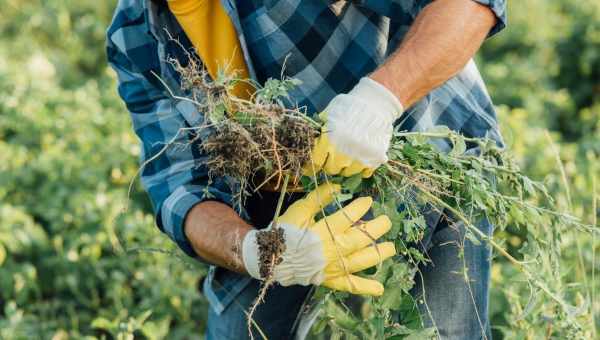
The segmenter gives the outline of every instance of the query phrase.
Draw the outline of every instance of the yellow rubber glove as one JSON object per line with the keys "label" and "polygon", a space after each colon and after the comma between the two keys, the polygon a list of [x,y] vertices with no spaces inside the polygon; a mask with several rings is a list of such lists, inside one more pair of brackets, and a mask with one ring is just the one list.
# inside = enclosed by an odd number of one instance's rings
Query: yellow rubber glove
{"label": "yellow rubber glove", "polygon": [[[374,245],[374,241],[390,230],[391,223],[388,217],[383,215],[365,223],[359,220],[370,208],[372,204],[371,197],[360,197],[343,208],[319,221],[315,221],[315,215],[334,200],[334,195],[340,191],[339,185],[325,185],[320,186],[305,197],[291,205],[277,221],[279,227],[283,228],[286,247],[281,263],[274,268],[273,279],[284,286],[295,284],[307,285],[312,284],[321,285],[337,290],[341,290],[356,294],[379,296],[383,294],[384,288],[378,281],[357,276],[352,274],[376,265],[396,254],[393,242],[385,242]],[[258,251],[256,243],[256,231],[251,231],[246,236],[243,243],[243,256],[247,271],[252,276],[260,279],[258,265]]]}
{"label": "yellow rubber glove", "polygon": [[321,170],[328,174],[332,175],[339,174],[346,177],[361,173],[363,178],[371,177],[375,169],[367,166],[358,160],[354,160],[349,156],[339,151],[330,141],[327,131],[326,125],[322,130],[321,134],[316,140],[313,148],[311,152],[311,162],[304,167],[303,174],[307,176],[313,177]]}
{"label": "yellow rubber glove", "polygon": [[394,121],[400,116],[404,109],[397,97],[385,87],[368,77],[364,77],[359,82],[349,93],[337,95],[328,105],[321,116],[326,124],[312,151],[312,162],[304,168],[304,175],[312,176],[322,169],[327,174],[334,175],[351,176],[362,172],[362,177],[370,177],[376,168],[388,161],[387,154],[392,137]]}
{"label": "yellow rubber glove", "polygon": [[[228,75],[237,72],[238,77],[242,79],[249,78],[249,73],[236,31],[229,17],[218,0],[168,0],[168,6],[192,43],[211,77],[216,80],[218,69],[224,70]],[[232,95],[241,98],[249,98],[254,89],[247,82],[238,82],[231,91]]]}

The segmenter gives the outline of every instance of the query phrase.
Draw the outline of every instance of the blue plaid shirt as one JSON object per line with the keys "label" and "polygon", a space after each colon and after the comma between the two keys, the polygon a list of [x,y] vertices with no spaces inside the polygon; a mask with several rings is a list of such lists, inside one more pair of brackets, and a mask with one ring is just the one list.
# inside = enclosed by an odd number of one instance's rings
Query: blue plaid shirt
{"label": "blue plaid shirt", "polygon": [[[158,227],[177,243],[184,252],[191,256],[196,256],[183,231],[183,223],[189,208],[204,200],[215,199],[235,207],[227,178],[209,180],[205,163],[206,157],[196,145],[189,145],[192,135],[180,129],[199,125],[204,117],[188,102],[174,99],[155,75],[159,76],[176,95],[186,95],[179,90],[179,77],[166,58],[176,58],[185,64],[186,54],[194,49],[163,0],[120,0],[107,34],[107,51],[109,62],[118,75],[120,94],[131,114],[134,128],[142,143],[142,162],[153,159],[145,165],[141,174],[142,182],[153,203]],[[339,3],[332,10],[332,0],[284,0],[270,1],[248,0],[221,0],[236,28],[251,76],[260,82],[272,77],[279,77],[285,63],[285,74],[301,80],[302,84],[292,91],[289,104],[305,106],[309,115],[321,111],[335,95],[349,91],[361,78],[374,70],[400,43],[417,15],[432,0],[362,0]],[[488,137],[501,143],[494,108],[475,63],[471,60],[461,72],[408,109],[397,122],[403,130],[423,131],[437,125],[445,125],[467,136]],[[210,272],[206,293],[217,312],[223,309],[247,283],[250,278],[239,275],[230,280],[221,280],[220,287],[212,287],[214,268]],[[498,20],[490,35],[502,29],[506,23],[506,0],[473,0],[491,8]],[[158,156],[166,144],[183,145],[168,148]],[[439,147],[443,149],[450,147],[441,141]]]}

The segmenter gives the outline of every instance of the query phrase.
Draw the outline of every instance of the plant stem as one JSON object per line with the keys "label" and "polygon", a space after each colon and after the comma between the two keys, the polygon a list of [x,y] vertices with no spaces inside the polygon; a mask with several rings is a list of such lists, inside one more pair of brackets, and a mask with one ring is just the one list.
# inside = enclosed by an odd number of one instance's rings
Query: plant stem
{"label": "plant stem", "polygon": [[560,157],[560,153],[558,148],[552,139],[548,131],[549,130],[544,130],[546,138],[548,140],[553,153],[554,153],[556,162],[558,167],[560,171],[561,177],[565,191],[567,202],[567,208],[569,212],[572,212],[572,202],[570,190],[566,173],[563,163]]}
{"label": "plant stem", "polygon": [[449,211],[468,227],[472,231],[476,233],[479,237],[486,241],[491,245],[512,263],[519,266],[523,266],[525,264],[523,262],[519,261],[512,256],[507,251],[494,241],[487,235],[481,231],[476,227],[460,212],[442,200],[428,192],[417,187],[423,194],[433,201]]}
{"label": "plant stem", "polygon": [[281,189],[280,194],[274,216],[273,222],[273,226],[274,228],[278,228],[278,220],[286,193],[290,175],[291,174],[287,173],[284,178],[284,180]]}
{"label": "plant stem", "polygon": [[[560,171],[561,177],[565,191],[567,202],[567,211],[572,214],[572,201],[570,189],[565,168],[563,163],[560,157],[560,153],[558,148],[552,139],[548,130],[544,130],[545,135],[555,156],[556,162],[558,167]],[[580,240],[575,230],[572,231],[573,239],[576,245],[579,270],[583,279],[583,284],[586,290],[588,298],[591,298],[591,289],[589,283],[587,279],[587,275],[584,261],[582,248]]]}
{"label": "plant stem", "polygon": [[528,279],[532,283],[543,291],[560,305],[564,310],[568,310],[568,305],[558,296],[552,292],[548,287],[538,280],[534,278],[532,274],[526,269],[525,262],[519,261],[511,255],[503,248],[499,245],[489,236],[485,234],[469,222],[467,218],[461,213],[437,197],[426,191],[419,189],[424,195],[442,206],[463,222],[466,227],[471,231],[475,233],[483,240],[487,242],[495,249],[517,267]]}
{"label": "plant stem", "polygon": [[[452,134],[451,133],[439,132],[397,132],[393,135],[402,137],[405,136],[420,136],[432,138],[450,138]],[[465,141],[477,142],[477,143],[481,142],[481,139],[473,138],[472,138],[461,136]]]}

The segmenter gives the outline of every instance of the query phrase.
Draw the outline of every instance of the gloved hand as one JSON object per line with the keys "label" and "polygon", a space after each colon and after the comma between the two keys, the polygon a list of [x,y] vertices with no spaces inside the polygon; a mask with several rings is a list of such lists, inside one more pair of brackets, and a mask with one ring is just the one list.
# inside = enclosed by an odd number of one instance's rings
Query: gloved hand
{"label": "gloved hand", "polygon": [[[373,242],[391,229],[391,222],[385,214],[365,223],[359,220],[368,211],[372,204],[372,199],[368,197],[358,198],[342,209],[316,222],[315,215],[332,202],[336,193],[340,191],[340,186],[326,184],[309,193],[305,198],[294,203],[277,220],[278,225],[283,229],[286,248],[282,256],[282,262],[273,268],[273,280],[284,286],[297,284],[302,285],[314,284],[358,294],[380,296],[385,289],[378,281],[360,277],[352,274],[376,265],[396,254],[393,242],[385,242],[374,245]],[[243,241],[242,250],[243,261],[248,272],[252,277],[260,279],[259,249],[257,243],[257,229],[247,233]]]}
{"label": "gloved hand", "polygon": [[326,122],[321,135],[317,139],[311,155],[313,160],[304,169],[304,175],[312,176],[322,169],[329,175],[340,174],[347,177],[361,172],[364,177],[370,177],[376,168],[387,161],[387,153],[393,133],[393,124],[403,111],[403,106],[396,96],[382,85],[367,77],[363,77],[355,87],[347,94],[337,95],[329,104],[321,116]]}

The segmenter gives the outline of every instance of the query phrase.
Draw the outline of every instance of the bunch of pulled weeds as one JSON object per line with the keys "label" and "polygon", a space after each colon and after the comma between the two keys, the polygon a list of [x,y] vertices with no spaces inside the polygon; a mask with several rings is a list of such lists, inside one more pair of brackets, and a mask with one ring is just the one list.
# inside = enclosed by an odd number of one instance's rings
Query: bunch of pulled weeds
{"label": "bunch of pulled weeds", "polygon": [[[580,223],[578,218],[556,208],[543,183],[534,181],[522,173],[509,154],[492,140],[469,138],[443,127],[421,132],[395,131],[388,154],[389,161],[376,170],[371,178],[330,176],[320,173],[315,176],[302,176],[302,168],[309,160],[314,141],[322,131],[322,123],[311,118],[298,107],[290,108],[284,104],[290,91],[299,81],[290,78],[270,79],[262,86],[250,80],[220,73],[213,80],[194,57],[184,66],[175,60],[171,61],[181,77],[181,88],[187,95],[184,99],[192,102],[205,117],[203,125],[192,129],[203,132],[197,143],[207,157],[206,165],[211,178],[226,176],[234,180],[240,204],[251,193],[266,187],[284,193],[290,185],[308,191],[324,182],[340,183],[345,192],[334,203],[340,205],[354,196],[366,195],[374,196],[374,214],[384,213],[391,218],[393,226],[387,237],[401,254],[368,275],[380,279],[387,291],[381,298],[368,298],[368,307],[357,316],[352,310],[343,307],[346,295],[329,291],[319,292],[325,312],[318,327],[340,336],[367,338],[382,338],[423,334],[418,326],[399,323],[398,320],[415,320],[419,317],[398,314],[416,314],[417,310],[410,294],[419,265],[429,262],[426,254],[416,247],[425,234],[427,212],[436,211],[451,225],[464,226],[465,242],[486,243],[518,269],[532,297],[545,296],[536,308],[545,310],[561,329],[552,330],[557,334],[569,334],[575,338],[585,338],[589,312],[588,304],[574,302],[566,292],[560,254],[561,234],[571,230],[587,233],[599,233],[596,228]],[[263,248],[265,286],[248,316],[250,326],[252,312],[269,286],[272,270],[280,261],[284,237],[275,224],[261,236],[266,242]],[[527,234],[527,246],[514,253],[507,250],[502,239],[482,233],[475,224],[483,218],[489,219],[500,233],[509,226],[523,229]],[[233,97],[230,90],[240,82],[249,83],[254,90],[245,98]],[[451,151],[442,151],[435,147],[440,138],[452,146]],[[467,145],[477,146],[479,153],[467,152]],[[469,281],[469,274],[466,267],[461,274]],[[274,217],[276,221],[281,206],[281,198]]]}

